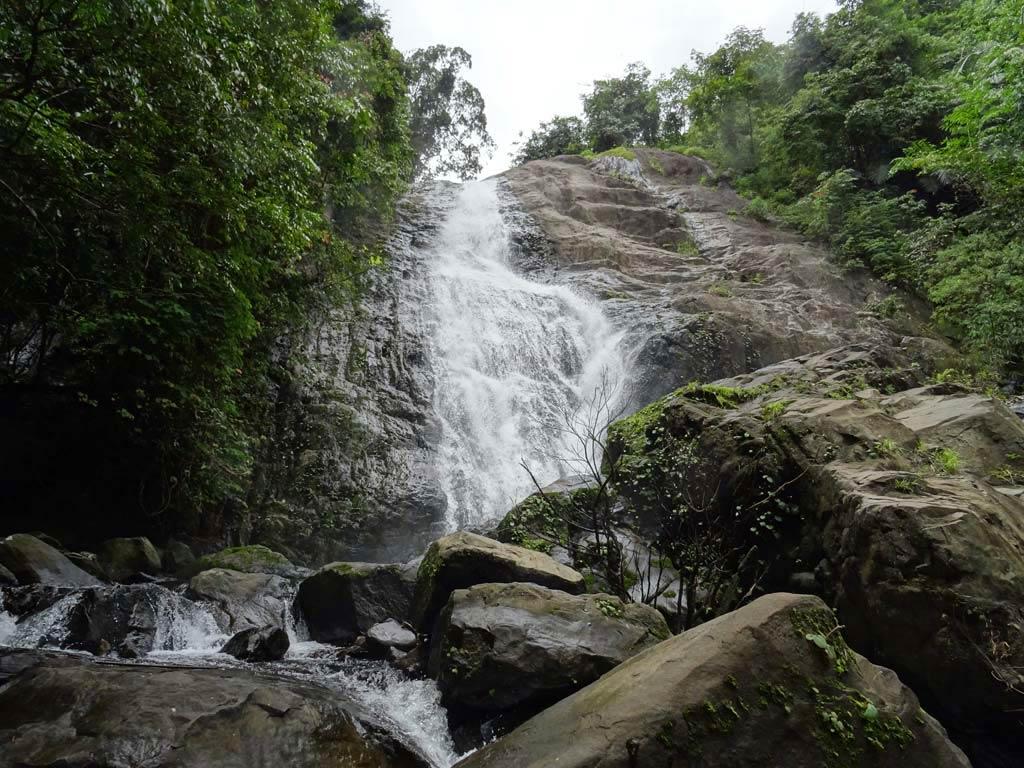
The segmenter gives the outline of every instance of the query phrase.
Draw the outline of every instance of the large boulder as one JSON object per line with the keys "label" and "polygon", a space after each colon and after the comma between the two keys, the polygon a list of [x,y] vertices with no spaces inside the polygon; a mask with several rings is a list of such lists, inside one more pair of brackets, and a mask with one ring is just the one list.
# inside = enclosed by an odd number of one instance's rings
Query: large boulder
{"label": "large boulder", "polygon": [[190,580],[186,594],[190,599],[200,601],[211,606],[218,621],[227,632],[235,633],[244,629],[270,626],[286,628],[294,588],[287,580],[279,576],[263,573],[246,573],[220,568],[201,571]]}
{"label": "large boulder", "polygon": [[[712,385],[686,388],[611,429],[609,456],[618,459],[623,486],[653,491],[651,477],[628,477],[632,467],[648,468],[676,446],[688,447],[671,468],[697,480],[686,492],[719,500],[718,517],[727,521],[739,510],[772,509],[768,533],[753,542],[776,562],[775,587],[787,583],[792,573],[814,571],[814,586],[837,610],[853,648],[897,671],[973,757],[1008,749],[1007,763],[1024,760],[1020,691],[1024,689],[1024,425],[999,400],[951,382],[948,372],[928,378],[910,349],[848,347],[789,361]],[[687,468],[699,455],[709,471],[697,476]],[[636,493],[628,501],[643,516],[644,500]]]}
{"label": "large boulder", "polygon": [[366,634],[367,642],[372,648],[385,651],[392,648],[404,651],[412,649],[417,643],[417,635],[393,619],[389,619],[370,628]]}
{"label": "large boulder", "polygon": [[328,564],[300,584],[297,601],[312,639],[332,643],[349,643],[375,625],[390,619],[404,621],[408,619],[414,586],[414,573],[402,565],[394,564],[339,563]]}
{"label": "large boulder", "polygon": [[290,646],[290,642],[287,632],[282,628],[275,626],[244,629],[234,635],[222,648],[221,652],[232,656],[240,660],[255,662],[267,662],[280,660],[285,656]]}
{"label": "large boulder", "polygon": [[466,590],[456,590],[442,612],[432,639],[428,673],[437,680],[450,711],[467,709],[487,713],[496,713],[522,707],[535,709],[561,698],[586,685],[636,653],[671,636],[664,618],[656,609],[635,603],[625,604],[614,596],[599,594],[574,595],[531,584],[482,584]]}
{"label": "large boulder", "polygon": [[624,662],[594,683],[539,714],[508,735],[458,763],[459,768],[572,768],[700,765],[706,768],[735,768],[771,766],[869,768],[969,768],[967,758],[948,739],[942,727],[920,707],[914,694],[891,672],[852,652],[843,641],[832,614],[819,598],[776,593],[662,643]]}
{"label": "large boulder", "polygon": [[77,566],[91,575],[103,581],[108,579],[107,571],[100,562],[96,554],[89,552],[65,552],[66,557]]}
{"label": "large boulder", "polygon": [[153,768],[278,768],[322,768],[329,766],[360,768],[409,768],[417,764],[409,752],[393,743],[375,740],[373,733],[355,722],[338,690],[239,669],[205,669],[102,664],[80,658],[21,653],[0,657],[0,707],[0,768],[21,766],[94,765],[114,766],[143,765]]}
{"label": "large boulder", "polygon": [[131,537],[110,539],[103,542],[99,548],[98,559],[111,580],[120,581],[132,579],[140,574],[155,576],[161,572],[161,557],[154,545],[145,537]]}
{"label": "large boulder", "polygon": [[100,584],[100,580],[89,574],[75,565],[61,552],[37,538],[28,534],[14,534],[0,541],[0,564],[10,571],[17,579],[19,584],[39,584],[57,586],[92,586]]}
{"label": "large boulder", "polygon": [[0,586],[14,586],[18,583],[17,579],[13,573],[3,565],[0,565]]}
{"label": "large boulder", "polygon": [[288,578],[302,577],[308,573],[303,568],[296,566],[285,556],[262,545],[248,545],[224,549],[218,552],[202,556],[189,566],[188,571],[192,574],[214,568],[225,569],[242,572],[272,574]]}
{"label": "large boulder", "polygon": [[585,591],[585,583],[582,575],[542,553],[467,532],[459,532],[441,538],[431,544],[418,569],[412,615],[413,623],[422,631],[430,631],[438,614],[447,602],[453,591],[484,583],[527,582],[574,594]]}
{"label": "large boulder", "polygon": [[180,541],[170,538],[164,547],[162,557],[162,565],[165,572],[172,574],[183,574],[188,573],[195,563],[196,558],[190,546]]}

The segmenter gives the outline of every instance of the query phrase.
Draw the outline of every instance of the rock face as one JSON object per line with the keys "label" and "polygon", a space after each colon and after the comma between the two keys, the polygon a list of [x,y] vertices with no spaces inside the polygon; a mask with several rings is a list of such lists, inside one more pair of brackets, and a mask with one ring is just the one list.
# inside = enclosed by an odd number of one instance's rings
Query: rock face
{"label": "rock face", "polygon": [[478,713],[496,713],[520,707],[537,708],[561,698],[591,682],[634,654],[669,637],[669,630],[660,612],[648,606],[624,603],[609,595],[573,595],[530,584],[482,584],[466,590],[456,590],[442,612],[432,639],[428,673],[437,680],[449,709],[471,709]]}
{"label": "rock face", "polygon": [[1024,467],[1024,425],[1001,402],[948,383],[925,383],[927,371],[907,349],[851,347],[796,359],[740,377],[716,382],[722,393],[742,390],[755,396],[726,406],[696,399],[697,392],[669,397],[649,414],[641,445],[662,434],[682,445],[689,444],[714,467],[706,484],[728,488],[728,513],[737,506],[748,508],[761,498],[734,478],[755,460],[772,468],[773,487],[788,487],[792,498],[786,524],[794,526],[797,539],[784,555],[799,572],[812,565],[821,594],[836,607],[852,647],[895,669],[972,756],[1008,750],[1007,765],[1022,759],[1020,704],[1024,681]]}
{"label": "rock face", "polygon": [[403,566],[398,564],[382,565],[359,563],[332,563],[301,583],[297,600],[312,638],[322,642],[349,643],[378,623],[391,619],[403,621],[408,619],[413,591],[413,574]]}
{"label": "rock face", "polygon": [[289,611],[289,605],[294,590],[285,578],[264,573],[246,573],[218,568],[200,572],[190,580],[187,594],[189,598],[209,604],[215,609],[219,622],[227,632],[234,633],[246,629],[270,626],[284,629]]}
{"label": "rock face", "polygon": [[253,536],[279,550],[316,563],[339,561],[402,561],[417,554],[436,534],[447,503],[437,475],[435,446],[440,427],[432,411],[433,377],[423,314],[429,303],[429,244],[457,187],[440,183],[413,191],[402,203],[397,216],[397,230],[387,248],[387,267],[367,274],[359,308],[342,306],[311,319],[308,335],[291,339],[280,361],[272,439],[256,470],[257,480],[248,501],[265,521]]}
{"label": "rock face", "polygon": [[912,692],[892,673],[849,651],[835,627],[834,619],[819,598],[781,594],[766,596],[745,607],[660,644],[628,660],[591,685],[551,707],[500,740],[486,746],[458,764],[462,768],[539,768],[556,765],[566,768],[607,768],[697,764],[710,767],[843,765],[848,767],[969,768],[963,752],[949,742],[942,727],[921,709]]}
{"label": "rock face", "polygon": [[896,322],[878,317],[870,308],[892,290],[863,274],[845,273],[829,261],[828,252],[799,236],[742,215],[746,201],[716,179],[713,170],[702,159],[656,150],[636,150],[637,160],[561,158],[531,162],[502,174],[512,194],[540,232],[529,243],[541,271],[558,271],[558,277],[602,299],[602,309],[625,332],[636,408],[692,380],[709,381],[750,371],[774,362],[852,342],[895,343],[892,327],[899,333],[924,333],[923,324],[912,316],[922,314],[907,298],[908,311]]}
{"label": "rock face", "polygon": [[575,594],[584,591],[584,580],[580,574],[539,552],[500,542],[467,532],[459,532],[439,539],[431,544],[418,570],[412,616],[414,624],[422,631],[429,631],[435,619],[453,591],[484,583],[527,582]]}
{"label": "rock face", "polygon": [[28,534],[14,534],[0,541],[0,564],[9,570],[17,579],[19,584],[38,584],[58,586],[91,586],[101,584],[99,580],[75,565],[65,556],[55,548]]}
{"label": "rock face", "polygon": [[161,572],[161,558],[159,553],[150,541],[144,537],[134,537],[132,538],[115,538],[103,542],[98,553],[98,559],[110,579],[117,581],[123,581],[139,574],[156,575]]}
{"label": "rock face", "polygon": [[241,660],[256,662],[267,662],[281,660],[286,654],[291,643],[285,630],[276,626],[243,629],[232,637],[220,651]]}
{"label": "rock face", "polygon": [[376,743],[359,729],[336,692],[295,681],[254,674],[247,670],[170,668],[100,664],[78,658],[16,653],[0,657],[0,679],[8,678],[0,691],[0,767],[76,765],[144,765],[156,768],[196,768],[307,767],[396,768],[417,765],[409,753],[385,743]]}

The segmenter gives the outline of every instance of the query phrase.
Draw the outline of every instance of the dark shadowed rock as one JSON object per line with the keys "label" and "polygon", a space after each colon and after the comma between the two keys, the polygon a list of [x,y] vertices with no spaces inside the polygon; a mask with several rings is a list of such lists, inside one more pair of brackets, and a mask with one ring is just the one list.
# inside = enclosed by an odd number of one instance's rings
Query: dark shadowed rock
{"label": "dark shadowed rock", "polygon": [[219,568],[202,571],[191,579],[186,593],[189,598],[207,603],[214,608],[215,615],[226,631],[234,633],[244,629],[272,626],[284,629],[293,593],[292,585],[285,578],[265,573],[246,573]]}
{"label": "dark shadowed rock", "polygon": [[482,584],[466,590],[455,590],[441,614],[432,639],[428,673],[438,680],[447,707],[491,714],[523,706],[536,708],[563,697],[593,681],[629,657],[669,637],[669,628],[658,610],[602,594],[574,595],[531,584]]}
{"label": "dark shadowed rock", "polygon": [[102,664],[74,657],[20,652],[0,657],[0,708],[0,768],[28,766],[146,766],[150,768],[363,768],[411,768],[419,764],[407,751],[356,724],[338,692],[307,683],[236,669],[199,669]]}
{"label": "dark shadowed rock", "polygon": [[89,552],[67,552],[65,554],[72,563],[96,578],[106,582],[108,578],[106,571],[100,562],[96,554]]}
{"label": "dark shadowed rock", "polygon": [[280,660],[286,655],[290,645],[290,641],[287,632],[282,628],[275,626],[269,626],[260,628],[249,628],[236,633],[224,646],[221,651],[243,661],[262,662],[267,662]]}
{"label": "dark shadowed rock", "polygon": [[190,570],[195,562],[196,558],[192,550],[186,543],[170,538],[163,549],[162,562],[163,570],[170,574],[185,574]]}
{"label": "dark shadowed rock", "polygon": [[484,583],[527,582],[574,594],[584,591],[585,583],[581,574],[557,562],[545,554],[466,532],[459,532],[439,539],[431,544],[418,569],[413,607],[413,623],[422,631],[430,631],[435,619],[453,591]]}
{"label": "dark shadowed rock", "polygon": [[101,584],[99,580],[72,563],[66,556],[50,545],[28,534],[14,534],[0,541],[0,564],[9,570],[17,579],[19,584],[40,584],[56,586],[91,586]]}
{"label": "dark shadowed rock", "polygon": [[403,651],[413,648],[417,642],[417,637],[415,633],[403,626],[393,619],[376,624],[367,631],[366,636],[369,644],[379,649],[395,648]]}
{"label": "dark shadowed rock", "polygon": [[378,623],[391,619],[402,621],[408,620],[413,590],[413,574],[404,566],[396,564],[332,563],[300,583],[297,600],[312,638],[322,642],[349,643]]}
{"label": "dark shadowed rock", "polygon": [[13,573],[3,565],[0,565],[0,586],[14,586],[18,584],[17,579]]}
{"label": "dark shadowed rock", "polygon": [[832,614],[816,597],[774,594],[662,643],[625,662],[589,686],[549,708],[509,734],[458,763],[459,768],[624,768],[695,765],[728,768],[775,766],[799,768],[840,765],[850,768],[970,768],[966,757],[947,738],[943,728],[920,707],[913,693],[891,672],[851,652],[836,631]]}
{"label": "dark shadowed rock", "polygon": [[134,537],[130,538],[117,538],[104,541],[99,548],[98,558],[109,578],[115,581],[123,581],[135,578],[139,574],[154,576],[161,572],[161,559],[159,553],[149,539],[144,537]]}

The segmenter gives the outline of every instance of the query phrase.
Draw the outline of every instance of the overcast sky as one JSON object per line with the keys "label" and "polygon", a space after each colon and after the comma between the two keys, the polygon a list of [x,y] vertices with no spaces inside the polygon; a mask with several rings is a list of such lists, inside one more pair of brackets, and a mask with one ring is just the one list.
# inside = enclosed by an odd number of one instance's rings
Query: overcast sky
{"label": "overcast sky", "polygon": [[579,114],[581,96],[593,80],[621,74],[628,62],[642,61],[658,76],[687,61],[691,50],[711,51],[737,26],[762,27],[771,41],[785,41],[793,17],[801,11],[828,13],[836,8],[835,0],[377,0],[390,19],[392,35],[397,47],[404,52],[436,43],[462,46],[474,57],[469,79],[480,89],[486,103],[489,128],[498,145],[495,154],[485,165],[484,177],[505,169],[520,131],[527,133],[542,121],[556,114]]}

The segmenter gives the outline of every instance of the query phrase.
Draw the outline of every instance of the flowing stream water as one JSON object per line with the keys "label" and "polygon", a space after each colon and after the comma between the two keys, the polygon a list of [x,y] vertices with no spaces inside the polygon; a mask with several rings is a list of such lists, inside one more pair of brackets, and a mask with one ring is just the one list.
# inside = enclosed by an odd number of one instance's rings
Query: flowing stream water
{"label": "flowing stream water", "polygon": [[[565,286],[531,280],[514,269],[509,227],[502,215],[495,181],[464,184],[431,246],[428,279],[434,303],[423,312],[430,317],[430,344],[436,382],[434,408],[443,428],[438,449],[440,479],[448,500],[446,526],[454,530],[494,520],[535,489],[521,462],[525,462],[541,485],[581,469],[573,459],[573,437],[557,427],[586,404],[614,405],[622,370],[618,336],[595,303]],[[286,659],[260,668],[334,688],[358,718],[388,732],[434,768],[447,768],[457,761],[439,692],[432,680],[411,680],[383,662],[350,659],[339,663],[335,649],[309,640],[300,618],[285,616],[292,644]],[[154,650],[135,663],[247,666],[218,651],[227,639],[209,607],[186,598],[180,590],[150,585],[102,588],[112,590],[141,590],[155,621]],[[84,591],[78,590],[19,620],[2,610],[4,602],[0,593],[0,646],[67,649],[74,645],[70,625]]]}
{"label": "flowing stream water", "polygon": [[434,302],[431,358],[435,368],[435,411],[442,424],[439,473],[448,502],[446,524],[449,531],[494,521],[536,488],[521,462],[525,462],[541,485],[580,471],[573,436],[558,428],[582,407],[594,401],[615,401],[624,369],[617,334],[595,302],[564,285],[537,282],[514,271],[509,227],[501,213],[497,183],[490,180],[464,184],[433,246],[431,281]]}

